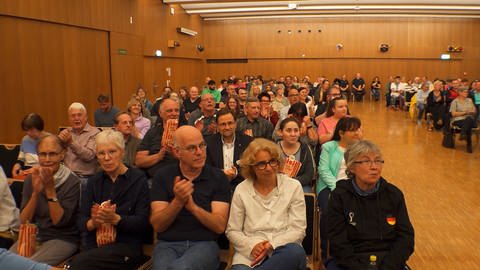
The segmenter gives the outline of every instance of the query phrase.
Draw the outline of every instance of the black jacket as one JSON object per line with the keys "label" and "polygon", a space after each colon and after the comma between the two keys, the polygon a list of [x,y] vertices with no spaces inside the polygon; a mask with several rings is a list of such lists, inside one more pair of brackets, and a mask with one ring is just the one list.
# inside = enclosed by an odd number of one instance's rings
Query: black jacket
{"label": "black jacket", "polygon": [[327,209],[327,227],[331,253],[337,264],[346,269],[352,269],[359,270],[367,268],[369,255],[377,255],[384,258],[379,261],[379,269],[398,270],[402,269],[414,249],[414,229],[409,219],[403,194],[399,189],[382,178],[380,180],[378,191],[366,196],[359,195],[355,190],[352,183],[354,178],[337,181],[336,188],[331,194]]}
{"label": "black jacket", "polygon": [[112,188],[111,193],[104,191],[104,181],[111,181],[107,174],[102,171],[89,178],[87,184],[87,188],[82,198],[77,223],[81,231],[85,232],[83,243],[86,249],[97,247],[96,240],[96,230],[88,231],[86,227],[86,222],[90,219],[91,207],[94,203],[100,204],[104,201],[110,199],[112,204],[116,204],[116,213],[120,215],[121,219],[116,228],[117,232],[116,239],[116,243],[127,243],[138,247],[148,239],[151,239],[152,232],[149,224],[150,206],[150,195],[145,174],[141,170],[134,168],[129,168],[125,174],[118,176]]}
{"label": "black jacket", "polygon": [[[216,134],[206,137],[205,140],[207,144],[207,156],[206,163],[214,167],[221,168],[219,169],[223,170],[223,145],[220,133],[216,133]],[[234,163],[237,169],[238,173],[236,177],[229,182],[233,188],[245,179],[240,175],[240,168],[237,162],[240,158],[242,154],[249,144],[253,139],[252,137],[236,132],[235,134],[234,157]]]}

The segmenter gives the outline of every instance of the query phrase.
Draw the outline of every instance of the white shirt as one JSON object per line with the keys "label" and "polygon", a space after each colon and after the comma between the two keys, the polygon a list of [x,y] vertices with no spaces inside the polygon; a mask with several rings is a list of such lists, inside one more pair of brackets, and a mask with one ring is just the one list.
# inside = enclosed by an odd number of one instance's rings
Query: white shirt
{"label": "white shirt", "polygon": [[234,159],[234,149],[235,137],[232,142],[233,143],[225,143],[225,140],[224,142],[223,137],[221,137],[222,141],[223,159],[223,169],[231,169],[234,164],[233,165]]}
{"label": "white shirt", "polygon": [[[344,158],[343,158],[340,166],[338,174],[336,179],[339,180],[344,179],[348,179],[348,177],[346,173],[346,167],[347,169],[346,163]],[[340,147],[339,145],[339,150],[344,153],[345,153],[346,149],[344,147]]]}
{"label": "white shirt", "polygon": [[259,195],[254,189],[252,180],[246,179],[236,187],[232,200],[226,234],[233,246],[235,251],[233,258],[233,264],[242,264],[249,265],[254,258],[250,258],[250,253],[255,245],[264,240],[268,240],[274,249],[289,243],[296,243],[301,245],[302,241],[305,236],[306,222],[306,210],[303,191],[300,182],[283,174],[277,174],[277,187],[266,196]]}
{"label": "white shirt", "polygon": [[19,209],[17,208],[7,181],[7,178],[4,173],[0,166],[0,231],[2,232],[7,231],[11,229],[18,230],[19,224]]}

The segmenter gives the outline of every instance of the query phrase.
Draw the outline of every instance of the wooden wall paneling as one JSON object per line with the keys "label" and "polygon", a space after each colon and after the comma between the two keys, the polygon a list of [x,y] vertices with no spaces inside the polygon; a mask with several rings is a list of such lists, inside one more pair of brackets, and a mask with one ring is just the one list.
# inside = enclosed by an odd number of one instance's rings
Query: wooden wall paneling
{"label": "wooden wall paneling", "polygon": [[248,45],[247,34],[248,30],[245,20],[235,20],[231,21],[203,21],[204,36],[203,40],[205,48],[204,55],[205,59],[243,59],[247,58],[247,43]]}
{"label": "wooden wall paneling", "polygon": [[136,11],[137,1],[125,0],[106,0],[102,1],[92,0],[73,1],[55,0],[20,0],[16,1],[0,1],[0,14],[15,16],[65,24],[105,30],[112,30],[132,33],[135,29],[134,25],[130,23],[129,16],[138,17]]}
{"label": "wooden wall paneling", "polygon": [[78,101],[84,103],[91,118],[96,107],[96,96],[99,90],[110,89],[110,71],[108,57],[108,36],[107,32],[43,22],[39,21],[0,16],[0,34],[4,42],[0,42],[0,67],[1,73],[0,88],[5,96],[0,102],[5,111],[0,120],[8,129],[0,134],[0,142],[13,143],[18,143],[24,133],[18,127],[21,120],[26,113],[37,112],[43,117],[46,123],[46,130],[56,132],[58,126],[67,124],[67,108],[71,102]]}
{"label": "wooden wall paneling", "polygon": [[[199,87],[203,85],[204,64],[202,60],[196,59],[171,58],[167,57],[158,58],[153,57],[145,57],[144,66],[144,82],[148,92],[148,96],[151,100],[155,100],[155,98],[161,96],[163,89],[167,84],[167,80],[170,80],[170,85],[174,90],[178,90],[178,87],[195,85]],[[171,69],[171,76],[169,77],[166,71],[167,66]],[[153,85],[157,85],[154,89]]]}
{"label": "wooden wall paneling", "polygon": [[[119,108],[125,109],[127,103],[135,92],[138,86],[144,85],[143,78],[143,70],[144,66],[143,62],[144,58],[143,52],[144,40],[143,36],[134,35],[115,32],[110,32],[110,54],[112,78],[112,88],[113,104]],[[120,54],[119,50],[126,50],[126,55]]]}

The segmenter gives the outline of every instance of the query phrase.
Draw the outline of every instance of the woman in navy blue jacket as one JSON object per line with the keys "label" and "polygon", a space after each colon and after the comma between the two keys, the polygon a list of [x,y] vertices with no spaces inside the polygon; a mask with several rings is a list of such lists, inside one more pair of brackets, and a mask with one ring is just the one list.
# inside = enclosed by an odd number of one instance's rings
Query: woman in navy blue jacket
{"label": "woman in navy blue jacket", "polygon": [[381,177],[381,173],[384,162],[380,151],[377,146],[368,141],[359,141],[348,148],[345,155],[349,179],[337,181],[336,189],[331,193],[327,208],[327,228],[331,254],[334,260],[327,264],[327,269],[367,269],[373,254],[376,258],[377,269],[394,270],[404,269],[407,261],[414,249],[414,230],[409,218],[403,194],[398,188]]}
{"label": "woman in navy blue jacket", "polygon": [[86,193],[82,194],[80,210],[78,221],[78,226],[82,232],[82,243],[84,251],[73,259],[70,269],[131,269],[141,262],[142,256],[142,245],[147,236],[151,232],[148,219],[150,211],[150,200],[146,177],[143,172],[135,168],[130,168],[123,164],[124,146],[123,135],[117,131],[106,130],[96,135],[96,154],[102,171],[88,179]]}

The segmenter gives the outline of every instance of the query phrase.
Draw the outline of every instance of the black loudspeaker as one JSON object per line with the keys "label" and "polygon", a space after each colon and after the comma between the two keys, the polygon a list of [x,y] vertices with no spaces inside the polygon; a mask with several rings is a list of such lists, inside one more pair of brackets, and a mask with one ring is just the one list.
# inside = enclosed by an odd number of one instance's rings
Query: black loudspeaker
{"label": "black loudspeaker", "polygon": [[387,44],[381,44],[379,48],[380,52],[384,53],[388,52],[389,48],[389,45]]}
{"label": "black loudspeaker", "polygon": [[203,52],[204,50],[204,49],[203,45],[198,44],[196,47],[199,52]]}

